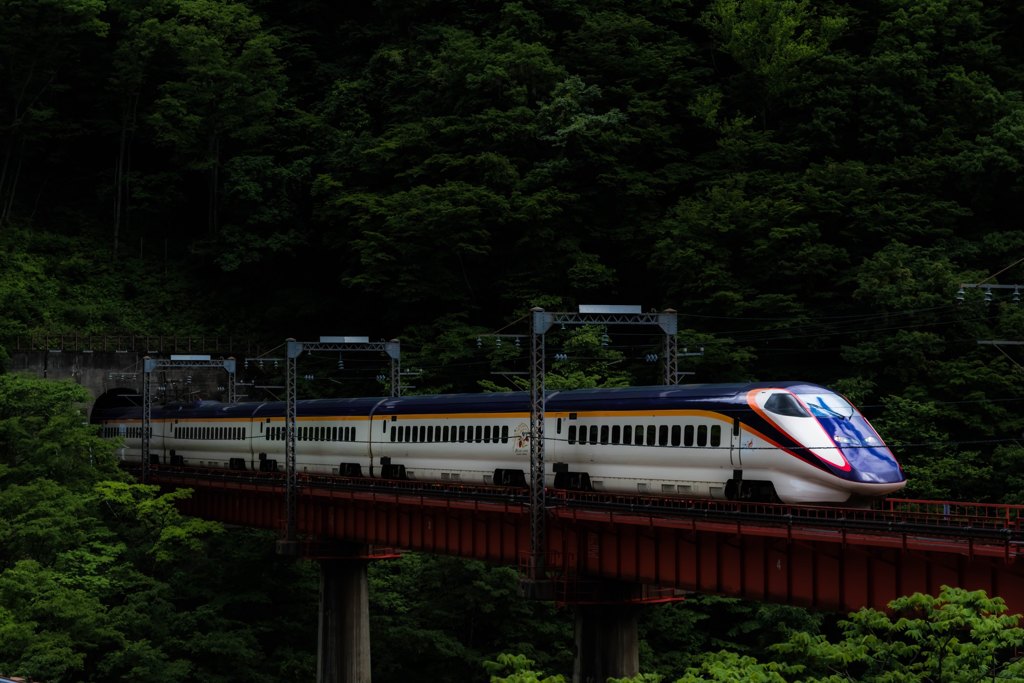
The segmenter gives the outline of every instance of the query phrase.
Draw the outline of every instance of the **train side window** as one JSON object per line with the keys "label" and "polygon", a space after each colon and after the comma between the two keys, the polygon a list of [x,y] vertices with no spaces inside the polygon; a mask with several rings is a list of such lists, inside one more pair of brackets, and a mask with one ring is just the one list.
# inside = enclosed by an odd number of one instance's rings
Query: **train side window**
{"label": "train side window", "polygon": [[576,440],[576,433],[577,429],[575,425],[569,425],[567,432],[567,442],[570,444],[575,444]]}
{"label": "train side window", "polygon": [[357,428],[353,426],[349,428],[349,441],[355,442],[357,439]]}
{"label": "train side window", "polygon": [[506,444],[509,442],[509,429],[507,425],[503,425],[501,428],[501,443]]}
{"label": "train side window", "polygon": [[644,429],[642,425],[636,425],[634,432],[634,445],[644,445]]}
{"label": "train side window", "polygon": [[462,443],[466,441],[465,429],[466,429],[464,425],[460,425],[458,428],[458,442]]}
{"label": "train side window", "polygon": [[592,425],[589,429],[589,440],[591,444],[598,444],[598,425]]}
{"label": "train side window", "polygon": [[671,444],[674,448],[680,446],[681,440],[681,426],[677,424],[672,426],[671,431]]}
{"label": "train side window", "polygon": [[609,425],[602,425],[600,429],[600,443],[606,446],[609,442]]}
{"label": "train side window", "polygon": [[779,415],[795,417],[810,417],[810,415],[794,396],[787,393],[778,393],[773,395],[765,402],[764,406],[765,410]]}
{"label": "train side window", "polygon": [[484,432],[483,441],[487,443],[491,443],[491,426],[484,426]]}
{"label": "train side window", "polygon": [[479,443],[482,441],[482,437],[483,427],[479,425],[475,426],[475,442]]}
{"label": "train side window", "polygon": [[561,435],[562,431],[562,418],[558,418],[556,424],[556,433]]}
{"label": "train side window", "polygon": [[450,434],[449,431],[449,426],[442,426],[442,437],[440,441],[448,443]]}
{"label": "train side window", "polygon": [[684,431],[684,447],[692,447],[694,443],[694,427],[691,423],[685,426]]}
{"label": "train side window", "polygon": [[721,442],[721,425],[713,425],[710,430],[710,444],[712,447],[716,447],[720,446]]}
{"label": "train side window", "polygon": [[632,434],[633,434],[631,425],[625,425],[622,429],[622,443],[628,445],[632,444]]}
{"label": "train side window", "polygon": [[616,445],[621,443],[621,426],[617,425],[613,425],[611,429],[611,443],[616,444]]}
{"label": "train side window", "polygon": [[699,447],[703,447],[707,445],[708,441],[708,430],[707,425],[698,425],[697,430],[697,444]]}
{"label": "train side window", "polygon": [[648,425],[646,429],[646,444],[650,446],[656,445],[657,441],[657,437],[656,433],[657,429],[655,425]]}
{"label": "train side window", "polygon": [[668,425],[659,425],[659,435],[658,442],[660,446],[668,446],[669,442],[669,430]]}

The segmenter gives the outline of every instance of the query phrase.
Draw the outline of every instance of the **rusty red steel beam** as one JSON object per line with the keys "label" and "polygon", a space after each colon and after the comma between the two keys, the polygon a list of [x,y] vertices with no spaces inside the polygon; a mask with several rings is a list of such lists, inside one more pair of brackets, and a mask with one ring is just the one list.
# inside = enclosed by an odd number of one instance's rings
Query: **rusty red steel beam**
{"label": "rusty red steel beam", "polygon": [[[1008,541],[931,534],[821,527],[806,523],[677,517],[553,506],[548,512],[547,571],[552,581],[566,582],[605,579],[776,602],[841,612],[867,607],[883,609],[891,599],[914,592],[937,593],[943,584],[982,590],[1003,598],[1013,613],[1024,613],[1024,566],[1017,547]],[[305,488],[298,500],[297,531],[306,538],[339,540],[480,559],[515,566],[530,549],[529,509],[525,502],[436,497],[408,491],[390,491]],[[229,523],[271,529],[284,529],[285,502],[279,484],[272,481],[211,481],[181,477],[173,485],[193,488],[193,498],[181,504],[184,512]]]}

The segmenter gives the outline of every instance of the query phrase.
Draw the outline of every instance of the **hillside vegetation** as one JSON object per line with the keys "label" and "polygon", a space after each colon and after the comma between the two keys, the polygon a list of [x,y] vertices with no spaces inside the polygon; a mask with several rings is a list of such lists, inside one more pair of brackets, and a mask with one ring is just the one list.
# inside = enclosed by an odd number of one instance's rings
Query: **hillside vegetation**
{"label": "hillside vegetation", "polygon": [[[233,334],[268,341],[342,334],[400,340],[413,391],[506,389],[515,384],[503,371],[523,368],[525,348],[489,335],[526,333],[529,307],[572,311],[579,304],[619,303],[678,310],[686,382],[799,379],[828,384],[859,405],[906,467],[909,497],[1024,503],[1024,313],[1013,285],[1024,284],[1024,10],[1009,0],[473,0],[0,0],[0,351],[35,333]],[[119,478],[105,447],[71,413],[73,390],[0,374],[0,668],[46,675],[46,683],[85,680],[308,680],[313,668],[308,622],[296,625],[316,596],[310,572],[266,558],[267,538],[226,541],[220,530],[177,517],[167,496]],[[377,681],[484,676],[482,662],[509,643],[545,669],[565,670],[569,651],[564,625],[543,607],[506,600],[510,575],[412,558],[379,573],[377,590],[413,575],[441,583],[455,572],[474,588],[471,616],[436,596],[377,593],[375,642],[388,653],[415,642],[419,653],[374,657]],[[646,669],[679,676],[799,677],[798,672],[739,658],[775,656],[825,681],[836,662],[857,659],[865,680],[886,680],[866,655],[824,647],[810,619],[730,604],[726,633],[700,625],[726,608],[660,609],[648,624]],[[586,328],[549,335],[551,387],[659,382],[656,334]],[[369,364],[334,359],[301,389],[304,396],[386,391]],[[952,592],[938,603],[909,602],[908,614],[998,615],[986,598]],[[1006,673],[1020,633],[1013,633],[962,666],[963,675]],[[262,607],[268,585],[295,605],[275,604],[254,624],[238,615]],[[887,626],[870,614],[847,625],[851,639]],[[520,676],[531,676],[524,659],[505,660]],[[702,656],[728,642],[734,655]]]}

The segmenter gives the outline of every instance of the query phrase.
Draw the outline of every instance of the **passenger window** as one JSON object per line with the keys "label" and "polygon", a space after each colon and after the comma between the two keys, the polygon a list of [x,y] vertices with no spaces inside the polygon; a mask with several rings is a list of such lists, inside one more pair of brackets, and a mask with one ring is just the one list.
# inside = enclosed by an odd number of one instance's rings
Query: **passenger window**
{"label": "passenger window", "polygon": [[458,426],[458,441],[461,443],[466,441],[466,426]]}
{"label": "passenger window", "polygon": [[710,445],[713,447],[718,447],[721,443],[721,425],[712,425],[710,432]]}
{"label": "passenger window", "polygon": [[694,444],[694,425],[686,425],[684,429],[684,447],[692,447]]}
{"label": "passenger window", "polygon": [[609,443],[609,425],[603,425],[600,429],[600,443],[606,445]]}
{"label": "passenger window", "polygon": [[632,425],[624,425],[623,430],[622,443],[628,445],[632,443]]}
{"label": "passenger window", "polygon": [[484,432],[483,441],[489,443],[491,440],[491,426],[484,427]]}
{"label": "passenger window", "polygon": [[575,425],[571,425],[568,427],[567,438],[567,442],[570,444],[575,444],[576,440],[576,433],[577,429]]}
{"label": "passenger window", "polygon": [[681,426],[677,424],[672,426],[671,431],[671,444],[674,448],[680,446],[681,440]]}
{"label": "passenger window", "polygon": [[613,425],[611,432],[611,443],[616,444],[621,444],[621,427],[618,425]]}
{"label": "passenger window", "polygon": [[449,426],[444,426],[442,430],[442,441],[445,442],[449,442],[449,437],[450,435],[449,430]]}
{"label": "passenger window", "polygon": [[503,425],[501,428],[501,442],[506,445],[509,441],[509,429],[507,425]]}
{"label": "passenger window", "polygon": [[656,438],[656,427],[653,425],[649,425],[647,428],[646,441],[647,445],[653,446],[657,443]]}
{"label": "passenger window", "polygon": [[663,446],[668,446],[669,440],[669,430],[668,425],[659,425],[659,445],[665,447]]}
{"label": "passenger window", "polygon": [[707,445],[708,440],[707,435],[708,430],[707,425],[699,425],[697,428],[697,444],[699,447],[703,447]]}
{"label": "passenger window", "polygon": [[634,445],[643,445],[644,443],[643,434],[644,436],[644,430],[642,425],[636,425],[634,433]]}
{"label": "passenger window", "polygon": [[589,440],[592,445],[598,443],[598,425],[594,425],[589,428]]}

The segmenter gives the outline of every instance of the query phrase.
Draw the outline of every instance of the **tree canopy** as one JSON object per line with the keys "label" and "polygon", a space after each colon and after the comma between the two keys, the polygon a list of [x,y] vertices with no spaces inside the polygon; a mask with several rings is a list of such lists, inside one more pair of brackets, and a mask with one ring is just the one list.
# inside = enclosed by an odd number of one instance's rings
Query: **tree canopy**
{"label": "tree canopy", "polygon": [[[801,379],[837,388],[861,408],[906,467],[910,497],[1024,503],[1022,383],[1024,236],[1017,216],[1024,197],[1024,14],[1006,0],[660,0],[414,0],[341,3],[330,0],[0,0],[0,364],[27,333],[245,334],[271,341],[341,333],[402,340],[404,368],[416,368],[415,391],[510,389],[527,349],[492,343],[493,334],[525,333],[528,309],[573,310],[580,303],[625,303],[679,311],[680,368],[687,382]],[[263,599],[256,587],[268,572],[308,587],[302,571],[263,561],[253,548],[229,550],[218,529],[174,516],[172,497],[120,479],[107,447],[79,424],[77,388],[0,376],[0,667],[21,666],[48,680],[78,680],[86,669],[143,682],[199,672],[207,681],[308,675],[310,660],[288,640],[268,645],[269,622],[245,628],[236,615]],[[613,329],[553,330],[548,344],[551,387],[656,384],[657,338]],[[739,669],[767,681],[775,677],[762,643],[701,661],[666,655],[665,669],[696,678]],[[231,605],[196,578],[214,550],[239,554],[254,589]],[[941,655],[943,681],[959,670],[1009,676],[1001,645],[988,654],[958,631]],[[499,649],[476,631],[427,637],[422,646],[463,672]],[[901,674],[928,676],[902,661],[932,631],[908,618],[885,637]],[[810,639],[821,678],[843,659],[882,680],[859,653]],[[967,624],[995,606],[952,592],[916,609],[928,615],[968,610]],[[375,371],[309,388],[319,394],[380,392]],[[862,635],[890,628],[875,614],[849,622]],[[207,627],[229,635],[232,657],[204,637]],[[467,579],[501,590],[481,567],[466,567]],[[509,659],[493,674],[514,676],[530,667]],[[680,628],[701,612],[658,616]],[[393,624],[408,606],[381,611],[381,624]],[[432,576],[436,569],[408,560],[407,571]],[[292,624],[275,603],[266,614]],[[543,669],[553,662],[523,649]],[[511,626],[506,638],[529,640]]]}

